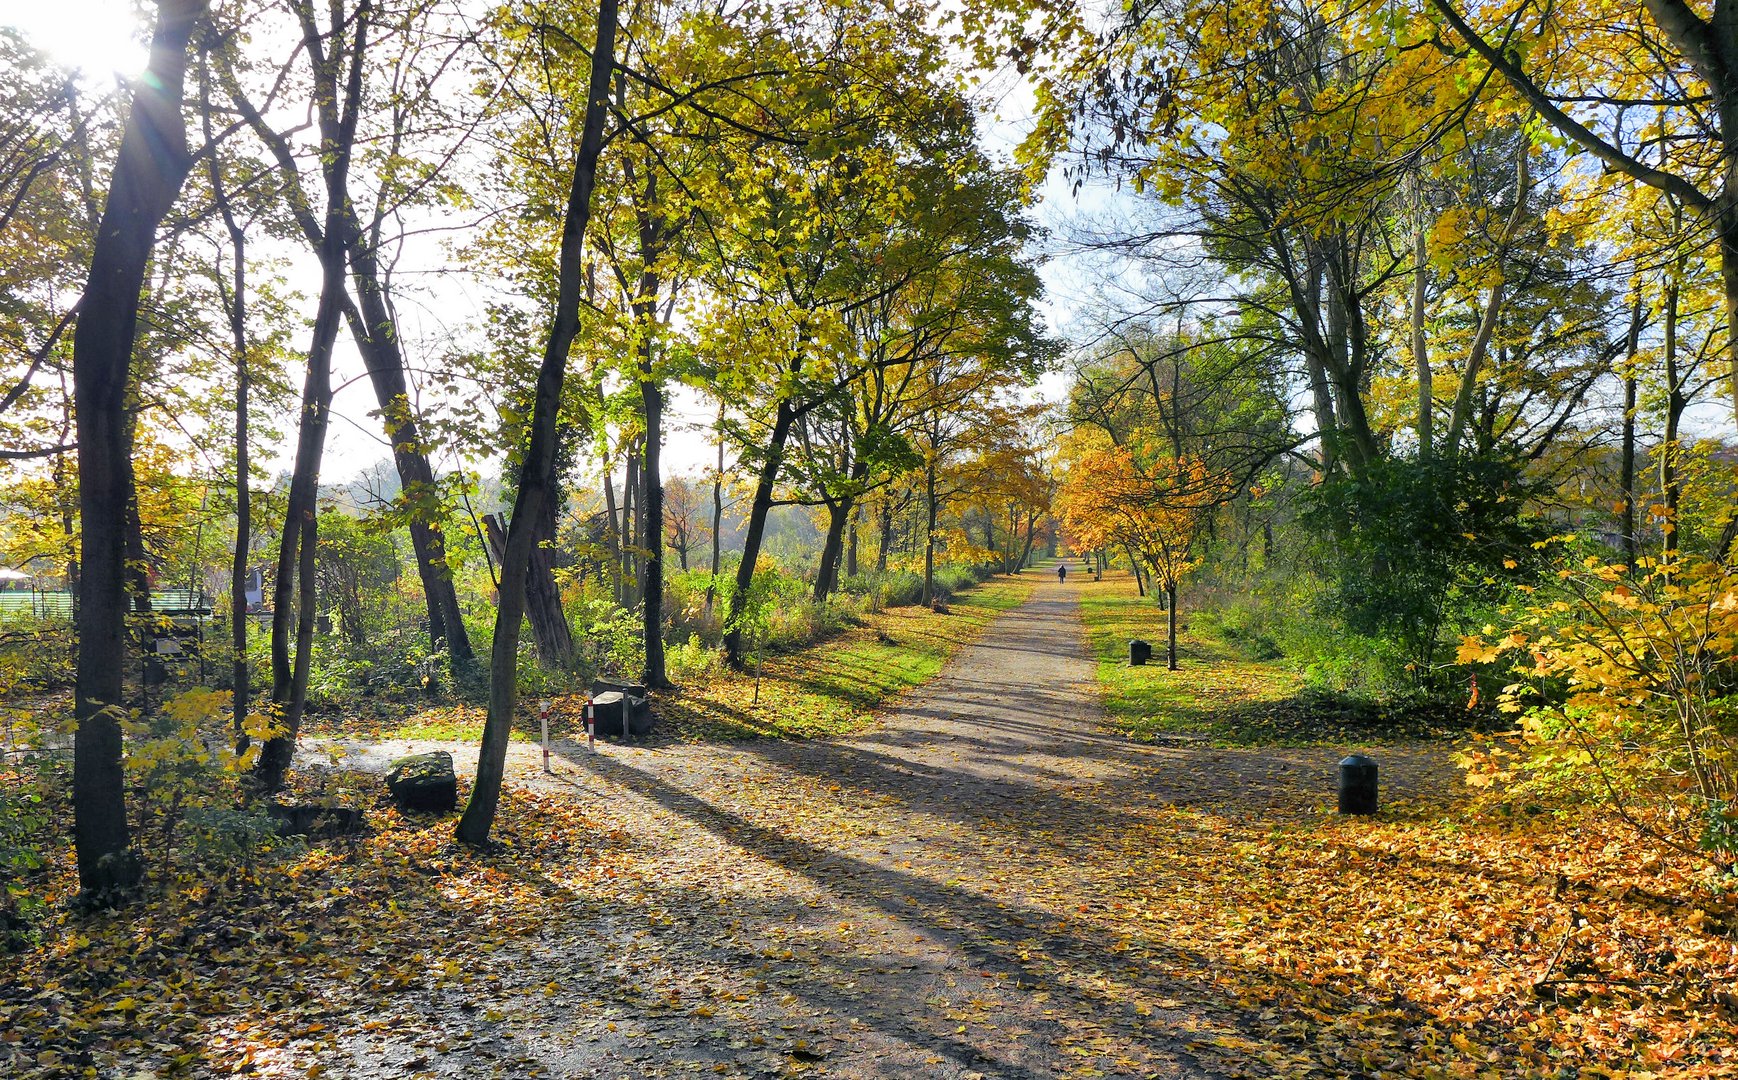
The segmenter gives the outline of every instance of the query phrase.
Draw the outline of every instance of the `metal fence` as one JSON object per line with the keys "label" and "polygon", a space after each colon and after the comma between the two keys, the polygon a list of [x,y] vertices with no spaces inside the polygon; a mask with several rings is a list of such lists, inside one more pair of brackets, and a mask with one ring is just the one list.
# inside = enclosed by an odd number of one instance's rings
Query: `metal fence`
{"label": "metal fence", "polygon": [[[69,591],[0,591],[0,620],[28,618],[41,619],[71,619],[74,612],[74,596]],[[152,591],[151,606],[154,613],[172,616],[208,616],[212,614],[212,598],[201,591],[181,589]]]}

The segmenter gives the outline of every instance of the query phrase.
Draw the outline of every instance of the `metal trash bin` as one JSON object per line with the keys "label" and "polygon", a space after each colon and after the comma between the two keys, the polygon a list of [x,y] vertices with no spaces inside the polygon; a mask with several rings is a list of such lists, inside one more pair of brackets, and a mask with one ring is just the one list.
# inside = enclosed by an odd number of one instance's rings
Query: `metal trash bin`
{"label": "metal trash bin", "polygon": [[1338,810],[1339,814],[1372,815],[1378,811],[1378,767],[1376,762],[1362,755],[1353,755],[1345,758],[1339,763],[1338,796]]}
{"label": "metal trash bin", "polygon": [[1153,647],[1149,642],[1142,640],[1132,640],[1129,645],[1129,665],[1134,666],[1143,666],[1152,659]]}

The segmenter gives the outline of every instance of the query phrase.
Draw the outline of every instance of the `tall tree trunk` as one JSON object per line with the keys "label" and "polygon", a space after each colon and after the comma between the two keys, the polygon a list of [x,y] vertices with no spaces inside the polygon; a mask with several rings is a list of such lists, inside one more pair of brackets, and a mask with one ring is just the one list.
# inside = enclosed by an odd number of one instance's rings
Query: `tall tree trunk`
{"label": "tall tree trunk", "polygon": [[81,578],[77,622],[79,649],[76,665],[73,799],[76,853],[81,891],[90,900],[112,902],[138,882],[142,867],[130,847],[122,757],[124,621],[124,527],[113,509],[122,503],[133,468],[124,450],[125,407],[140,295],[158,226],[170,209],[191,166],[182,103],[187,47],[197,22],[207,14],[207,0],[159,0],[147,71],[137,82],[94,246],[90,272],[73,338],[74,391],[78,440]]}
{"label": "tall tree trunk", "polygon": [[[1728,392],[1732,395],[1734,416],[1738,420],[1738,205],[1734,205],[1734,196],[1738,196],[1738,144],[1728,149],[1725,159],[1722,208],[1717,217],[1721,255],[1721,274],[1724,293],[1729,371]],[[1729,91],[1722,95],[1724,99],[1723,111],[1738,111],[1738,102]],[[1733,140],[1738,128],[1731,125],[1731,120],[1726,120],[1722,126],[1728,140]],[[1728,59],[1725,70],[1732,71],[1732,64]],[[1731,5],[1722,5],[1730,11]]]}
{"label": "tall tree trunk", "polygon": [[743,555],[736,574],[733,594],[729,597],[724,626],[723,642],[727,661],[732,667],[740,669],[744,662],[743,632],[754,575],[786,443],[798,411],[789,400],[780,400],[776,408],[774,425],[770,433],[766,458],[758,474],[756,487],[745,529]]}
{"label": "tall tree trunk", "polygon": [[1306,242],[1306,254],[1309,264],[1294,302],[1305,337],[1302,349],[1312,400],[1312,408],[1318,433],[1320,470],[1324,479],[1334,476],[1340,467],[1338,424],[1332,387],[1328,375],[1327,345],[1318,329],[1322,323],[1324,273],[1320,251],[1316,243]]}
{"label": "tall tree trunk", "polygon": [[847,535],[845,576],[853,578],[859,574],[859,538],[862,515],[862,505],[859,501],[854,503]]}
{"label": "tall tree trunk", "polygon": [[351,276],[356,285],[360,312],[350,311],[352,335],[365,364],[393,451],[393,457],[406,502],[415,508],[408,523],[424,597],[433,648],[446,647],[454,673],[468,673],[475,661],[447,559],[433,469],[421,437],[418,419],[410,401],[407,368],[401,340],[387,300],[375,254],[352,216],[345,228]]}
{"label": "tall tree trunk", "polygon": [[274,581],[271,652],[272,674],[271,700],[275,708],[274,735],[265,742],[256,768],[260,779],[268,791],[281,787],[290,764],[305,702],[316,604],[314,563],[317,543],[318,485],[332,394],[331,358],[338,327],[343,277],[341,252],[329,248],[323,255],[327,260],[308,358],[297,443]]}
{"label": "tall tree trunk", "polygon": [[1497,263],[1496,274],[1458,386],[1444,445],[1445,454],[1452,459],[1460,454],[1460,444],[1471,415],[1474,391],[1503,307],[1504,287],[1502,262],[1506,259],[1524,216],[1531,183],[1529,144],[1525,139],[1521,145],[1516,166],[1515,203],[1498,239],[1493,256]]}
{"label": "tall tree trunk", "polygon": [[1621,440],[1620,485],[1623,509],[1621,518],[1622,544],[1626,564],[1633,572],[1638,557],[1636,472],[1637,452],[1636,412],[1638,405],[1638,375],[1636,368],[1645,305],[1638,294],[1633,306],[1626,342],[1625,364],[1623,369],[1624,411]]}
{"label": "tall tree trunk", "polygon": [[1175,577],[1165,582],[1165,589],[1167,604],[1167,670],[1175,671],[1179,669],[1177,643],[1178,645],[1178,584]]}
{"label": "tall tree trunk", "polygon": [[[244,729],[249,710],[251,673],[247,657],[248,622],[247,587],[250,579],[251,527],[251,486],[248,429],[250,382],[246,320],[246,234],[233,211],[216,153],[208,157],[208,179],[231,246],[230,279],[224,299],[234,353],[236,395],[233,443],[236,466],[235,504],[236,531],[231,564],[230,607],[232,659],[232,715],[234,744],[239,755],[250,743]],[[208,100],[204,107],[206,140],[211,141],[211,109]],[[220,290],[224,290],[221,272],[218,277]]]}
{"label": "tall tree trunk", "polygon": [[629,443],[625,457],[625,474],[622,498],[622,531],[624,538],[622,575],[624,584],[624,606],[632,607],[639,602],[639,557],[643,534],[640,507],[640,467],[639,448],[636,440]]}
{"label": "tall tree trunk", "polygon": [[1146,584],[1144,580],[1140,561],[1133,550],[1125,544],[1125,552],[1130,559],[1132,572],[1137,584],[1137,595],[1144,598],[1147,593]]}
{"label": "tall tree trunk", "polygon": [[876,574],[884,574],[887,568],[888,558],[893,539],[893,508],[890,502],[882,504],[879,513],[879,528],[876,567]]}
{"label": "tall tree trunk", "polygon": [[[645,661],[642,683],[651,688],[666,689],[671,687],[667,672],[663,639],[663,493],[660,461],[662,430],[663,393],[660,385],[653,379],[651,366],[653,345],[648,325],[641,360],[641,393],[646,427],[641,499],[645,554],[642,579],[643,584],[642,627]],[[655,320],[655,311],[648,311],[646,318]]]}
{"label": "tall tree trunk", "polygon": [[[1659,471],[1665,519],[1662,524],[1663,540],[1663,560],[1669,568],[1679,551],[1679,512],[1682,486],[1678,461],[1681,416],[1687,406],[1678,360],[1678,331],[1681,270],[1681,256],[1670,270],[1664,298],[1664,328],[1663,361],[1667,394],[1664,429],[1660,453]],[[1678,222],[1682,212],[1674,207],[1674,225]]]}
{"label": "tall tree trunk", "polygon": [[[305,705],[316,613],[315,604],[318,487],[332,395],[331,370],[333,349],[346,302],[346,251],[342,229],[349,202],[348,179],[362,95],[362,75],[371,7],[366,0],[357,8],[346,47],[327,41],[313,22],[311,10],[304,11],[303,36],[317,74],[315,95],[343,95],[343,100],[316,102],[321,134],[321,169],[326,191],[326,214],[318,253],[323,279],[309,351],[297,446],[274,586],[272,701],[277,710],[274,735],[264,746],[255,771],[267,789],[280,787],[291,761]],[[294,664],[289,656],[291,582],[299,577]]]}
{"label": "tall tree trunk", "polygon": [[717,455],[717,471],[715,475],[712,494],[713,504],[709,579],[705,596],[705,610],[709,615],[716,600],[717,581],[720,568],[722,516],[723,512],[722,485],[724,473],[725,455],[723,424],[724,413],[721,405],[718,426]]}
{"label": "tall tree trunk", "polygon": [[568,358],[579,324],[579,304],[583,278],[581,251],[589,219],[613,62],[618,0],[600,0],[584,120],[561,235],[556,306],[538,375],[523,466],[501,566],[501,594],[491,652],[490,697],[472,793],[456,829],[457,840],[477,847],[487,843],[499,802],[506,753],[517,700],[517,651],[525,582],[531,559],[536,521],[553,492],[560,408]]}
{"label": "tall tree trunk", "polygon": [[1426,216],[1421,205],[1416,214],[1414,245],[1414,276],[1411,300],[1411,348],[1418,386],[1418,398],[1416,427],[1419,461],[1430,459],[1433,447],[1433,414],[1434,402],[1433,375],[1430,363],[1426,331],[1425,308],[1428,273],[1428,258]]}
{"label": "tall tree trunk", "polygon": [[931,606],[935,600],[934,581],[935,557],[935,530],[938,516],[937,467],[933,460],[926,466],[925,479],[925,556],[922,601],[925,606]]}

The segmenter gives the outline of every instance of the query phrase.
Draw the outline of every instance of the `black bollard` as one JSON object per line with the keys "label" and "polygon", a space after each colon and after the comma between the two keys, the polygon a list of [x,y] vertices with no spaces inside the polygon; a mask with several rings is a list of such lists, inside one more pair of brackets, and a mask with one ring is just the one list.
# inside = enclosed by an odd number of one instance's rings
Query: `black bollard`
{"label": "black bollard", "polygon": [[1351,755],[1339,762],[1338,801],[1339,814],[1371,815],[1377,813],[1378,801],[1378,765],[1373,760],[1361,755]]}
{"label": "black bollard", "polygon": [[1132,640],[1129,646],[1129,665],[1134,666],[1143,666],[1152,658],[1152,645],[1144,640]]}

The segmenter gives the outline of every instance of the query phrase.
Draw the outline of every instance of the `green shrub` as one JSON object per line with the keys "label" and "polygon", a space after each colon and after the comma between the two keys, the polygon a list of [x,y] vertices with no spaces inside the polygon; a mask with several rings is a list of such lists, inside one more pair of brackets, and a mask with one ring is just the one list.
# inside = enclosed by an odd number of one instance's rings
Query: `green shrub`
{"label": "green shrub", "polygon": [[637,677],[645,665],[642,618],[639,612],[622,607],[601,588],[588,588],[582,591],[579,599],[566,605],[566,612],[571,629],[581,674],[586,677],[601,675]]}
{"label": "green shrub", "polygon": [[1551,530],[1522,511],[1540,484],[1525,477],[1519,463],[1497,456],[1464,456],[1455,458],[1385,459],[1372,465],[1364,480],[1337,479],[1315,489],[1306,517],[1326,540],[1333,585],[1323,598],[1323,610],[1357,634],[1395,642],[1421,680],[1435,668],[1440,646],[1485,621],[1512,592],[1512,585],[1537,574],[1541,561],[1536,545]]}
{"label": "green shrub", "polygon": [[913,605],[921,602],[923,582],[920,574],[907,570],[862,573],[845,578],[841,582],[840,592],[861,598],[869,611],[880,611],[888,608]]}
{"label": "green shrub", "polygon": [[722,651],[717,647],[704,644],[697,639],[692,638],[684,642],[673,643],[666,651],[666,661],[668,673],[671,679],[679,683],[685,680],[702,680],[721,674],[725,668]]}
{"label": "green shrub", "polygon": [[44,847],[51,835],[50,811],[46,795],[54,781],[48,774],[53,765],[45,759],[33,772],[0,773],[0,902],[0,953],[16,951],[29,945],[34,935],[34,923],[46,907],[39,890],[30,887],[29,881],[46,867]]}
{"label": "green shrub", "polygon": [[1222,606],[1198,611],[1192,615],[1192,622],[1206,634],[1217,638],[1249,659],[1262,661],[1279,659],[1286,654],[1269,628],[1273,623],[1271,617],[1252,603],[1236,601]]}
{"label": "green shrub", "polygon": [[73,627],[68,619],[58,617],[38,618],[13,612],[7,614],[3,633],[0,637],[0,668],[8,685],[50,690],[71,686],[73,679],[74,643]]}
{"label": "green shrub", "polygon": [[945,599],[952,597],[979,584],[989,576],[988,569],[958,564],[946,564],[936,567],[934,575],[935,591],[938,598]]}

